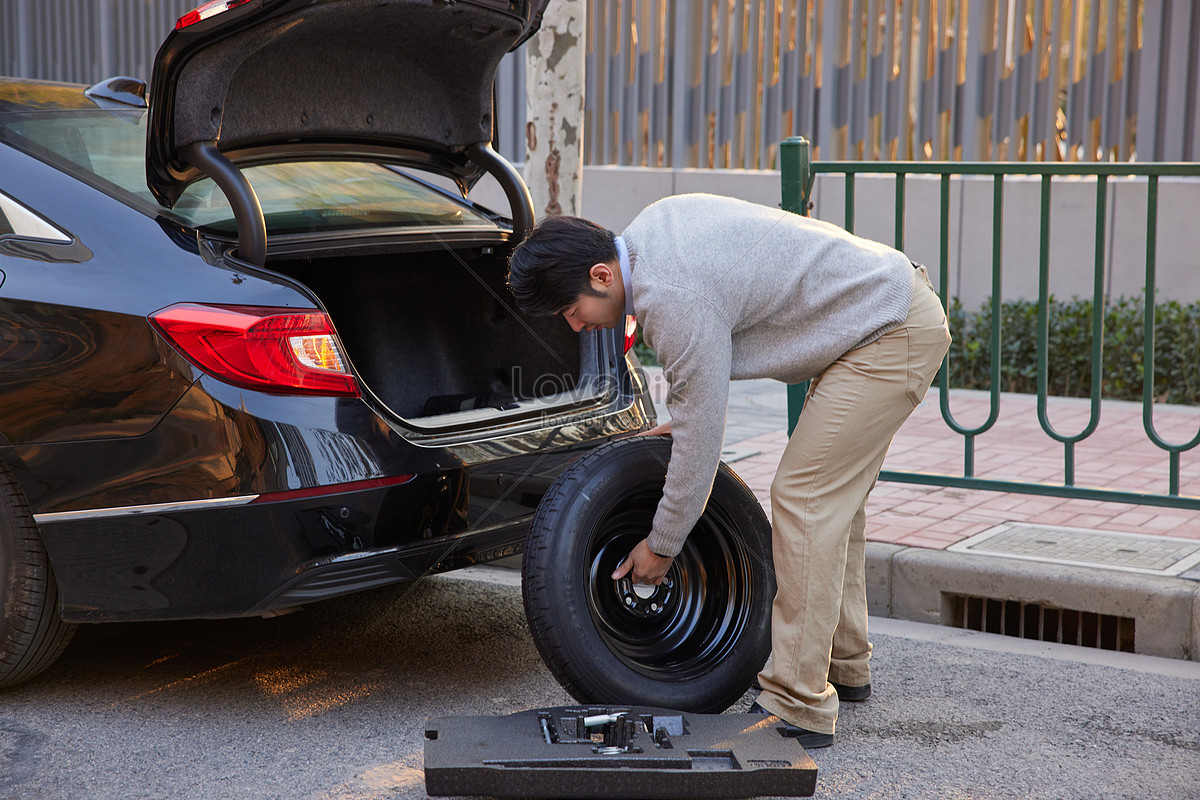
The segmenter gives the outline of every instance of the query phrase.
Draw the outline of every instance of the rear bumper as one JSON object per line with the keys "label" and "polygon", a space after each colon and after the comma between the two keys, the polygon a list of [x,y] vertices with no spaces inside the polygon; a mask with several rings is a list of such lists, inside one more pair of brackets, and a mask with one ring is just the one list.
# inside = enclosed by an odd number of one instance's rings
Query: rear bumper
{"label": "rear bumper", "polygon": [[425,544],[379,551],[352,554],[316,561],[297,571],[297,575],[253,608],[250,613],[262,614],[294,607],[344,594],[417,579],[424,576],[523,554],[529,519],[524,517],[493,528],[445,538]]}
{"label": "rear bumper", "polygon": [[[398,530],[415,527],[407,511],[425,500],[433,482],[424,478],[397,486],[340,493],[284,502],[251,503],[242,498],[227,498],[228,502],[188,508],[185,504],[140,509],[133,513],[39,515],[39,525],[56,574],[62,617],[71,622],[241,616],[280,609],[285,602],[273,600],[281,590],[308,573],[319,574],[350,554],[404,563],[397,555],[404,548],[396,543],[378,547],[378,541],[388,541]],[[331,596],[367,586],[346,581],[329,587],[321,596]],[[412,577],[411,569],[396,569],[391,582]]]}
{"label": "rear bumper", "polygon": [[530,515],[519,515],[492,526],[387,546],[367,547],[366,543],[395,538],[398,529],[412,531],[409,507],[425,508],[421,480],[409,485],[345,493],[302,501],[214,506],[191,510],[166,510],[92,519],[60,515],[40,526],[56,571],[62,618],[71,622],[233,617],[266,614],[333,597],[522,553]]}

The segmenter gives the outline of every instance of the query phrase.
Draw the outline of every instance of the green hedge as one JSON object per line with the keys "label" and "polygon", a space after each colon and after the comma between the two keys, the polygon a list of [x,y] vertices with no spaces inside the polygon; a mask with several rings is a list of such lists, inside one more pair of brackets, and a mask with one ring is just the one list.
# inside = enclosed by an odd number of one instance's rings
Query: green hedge
{"label": "green hedge", "polygon": [[[1155,401],[1195,405],[1200,399],[1200,303],[1184,304],[1172,301],[1155,306]],[[1061,301],[1049,298],[1048,390],[1051,395],[1085,397],[1091,392],[1092,300]],[[1105,312],[1102,397],[1135,400],[1142,399],[1144,327],[1143,300],[1137,297],[1111,301]],[[955,298],[948,312],[953,341],[950,358],[950,386],[957,388],[990,389],[992,303],[986,301],[978,312],[966,312]],[[1019,300],[1002,303],[1001,391],[1032,393],[1037,391],[1037,302]]]}

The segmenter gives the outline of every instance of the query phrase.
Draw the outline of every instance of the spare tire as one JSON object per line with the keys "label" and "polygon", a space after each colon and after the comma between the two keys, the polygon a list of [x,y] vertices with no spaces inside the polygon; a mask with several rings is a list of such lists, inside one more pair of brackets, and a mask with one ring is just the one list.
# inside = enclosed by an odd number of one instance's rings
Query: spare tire
{"label": "spare tire", "polygon": [[648,532],[662,492],[671,443],[663,437],[636,437],[607,444],[582,457],[559,476],[542,499],[532,522],[523,564],[523,598],[532,637],[546,664],[565,689],[581,703],[614,703],[663,707],[699,713],[716,713],[727,708],[744,694],[769,655],[771,606],[775,592],[770,525],[755,496],[727,465],[720,464],[705,512],[688,537],[661,587],[635,587],[626,579],[614,581],[610,574]]}

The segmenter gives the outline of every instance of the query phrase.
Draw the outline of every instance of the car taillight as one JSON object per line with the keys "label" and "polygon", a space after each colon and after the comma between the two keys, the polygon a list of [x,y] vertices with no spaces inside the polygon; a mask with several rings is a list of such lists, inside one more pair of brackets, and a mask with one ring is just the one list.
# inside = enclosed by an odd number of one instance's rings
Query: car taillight
{"label": "car taillight", "polygon": [[627,315],[625,326],[624,351],[627,353],[634,345],[636,341],[637,323],[636,317],[632,315]]}
{"label": "car taillight", "polygon": [[341,355],[340,345],[330,319],[322,312],[273,307],[208,305],[185,303],[169,306],[150,315],[151,323],[193,363],[206,372],[236,386],[274,393],[341,396],[359,396],[359,390]]}
{"label": "car taillight", "polygon": [[180,30],[191,25],[198,23],[223,12],[250,2],[252,0],[212,0],[185,14],[176,21],[175,30]]}

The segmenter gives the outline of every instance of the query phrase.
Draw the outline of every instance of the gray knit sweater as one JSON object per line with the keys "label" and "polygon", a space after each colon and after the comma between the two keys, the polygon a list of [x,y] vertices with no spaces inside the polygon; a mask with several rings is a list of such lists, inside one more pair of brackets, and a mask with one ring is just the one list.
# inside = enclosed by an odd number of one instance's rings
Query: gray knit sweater
{"label": "gray knit sweater", "polygon": [[816,376],[847,351],[869,343],[904,322],[911,302],[914,269],[906,256],[892,248],[854,236],[831,224],[731,198],[697,194],[668,197],[644,209],[622,234],[629,249],[634,308],[647,343],[655,349],[671,387],[667,400],[672,422],[672,457],[648,544],[660,555],[676,555],[704,508],[713,484],[723,442],[730,379],[771,378],[794,384]]}

